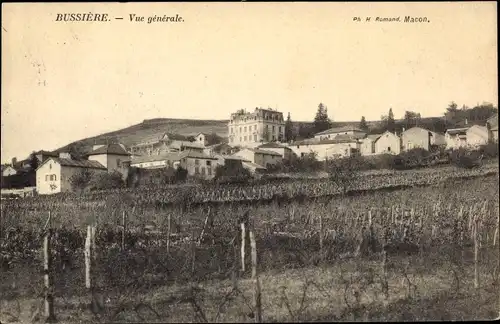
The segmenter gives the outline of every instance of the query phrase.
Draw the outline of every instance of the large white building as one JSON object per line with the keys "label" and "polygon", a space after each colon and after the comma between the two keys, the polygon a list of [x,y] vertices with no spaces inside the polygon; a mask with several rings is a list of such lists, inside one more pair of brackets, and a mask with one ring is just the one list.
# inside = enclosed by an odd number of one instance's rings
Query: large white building
{"label": "large white building", "polygon": [[285,124],[282,112],[270,109],[255,108],[254,112],[247,112],[244,110],[240,110],[232,114],[228,126],[228,131],[229,143],[231,146],[254,147],[260,143],[263,143],[275,141],[280,141],[284,142],[286,139],[284,134]]}

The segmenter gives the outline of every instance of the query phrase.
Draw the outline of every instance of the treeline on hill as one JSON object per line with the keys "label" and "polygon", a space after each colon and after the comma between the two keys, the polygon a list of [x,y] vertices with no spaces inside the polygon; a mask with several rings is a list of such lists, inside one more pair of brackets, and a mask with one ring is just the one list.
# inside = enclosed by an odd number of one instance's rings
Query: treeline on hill
{"label": "treeline on hill", "polygon": [[[392,108],[389,108],[388,113],[381,116],[379,122],[367,122],[364,116],[362,116],[358,125],[349,124],[365,131],[370,134],[380,134],[386,131],[400,133],[407,129],[417,126],[436,132],[443,133],[450,128],[463,127],[469,124],[473,124],[477,123],[484,124],[486,120],[498,112],[498,108],[489,103],[479,104],[471,108],[464,105],[459,109],[456,103],[452,101],[445,110],[442,117],[433,117],[425,118],[418,112],[406,110],[403,116],[398,117],[394,115]],[[289,113],[285,125],[285,132],[287,140],[301,140],[313,137],[317,133],[333,127],[345,126],[346,123],[333,121],[328,114],[328,108],[324,103],[320,103],[318,107],[312,123],[293,122]]]}

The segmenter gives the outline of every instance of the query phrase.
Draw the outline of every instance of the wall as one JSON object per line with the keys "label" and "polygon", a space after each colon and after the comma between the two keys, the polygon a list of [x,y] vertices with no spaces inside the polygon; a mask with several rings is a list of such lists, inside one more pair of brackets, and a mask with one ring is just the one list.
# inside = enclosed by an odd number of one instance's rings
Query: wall
{"label": "wall", "polygon": [[318,161],[321,161],[337,157],[341,157],[350,156],[352,147],[358,149],[358,145],[355,143],[329,143],[327,144],[304,144],[294,145],[290,144],[289,146],[295,154],[299,157],[312,153],[317,153],[316,157]]}
{"label": "wall", "polygon": [[10,166],[9,166],[5,168],[2,173],[2,176],[9,176],[14,175],[18,172],[15,169]]}
{"label": "wall", "polygon": [[376,154],[375,147],[373,140],[366,138],[361,142],[360,149],[361,155],[366,155],[364,156]]}
{"label": "wall", "polygon": [[89,160],[97,161],[107,168],[107,171],[110,172],[116,171],[122,174],[122,178],[126,180],[128,173],[128,167],[122,167],[122,162],[130,161],[130,158],[126,156],[118,155],[98,154],[100,155],[93,155],[89,156]]}
{"label": "wall", "polygon": [[360,137],[367,135],[365,134],[367,133],[358,131],[352,130],[351,131],[335,132],[330,134],[324,135],[315,135],[314,138],[320,140],[324,140],[333,139],[338,135],[345,135],[362,136]]}
{"label": "wall", "polygon": [[418,128],[411,128],[402,133],[402,137],[403,149],[404,151],[410,150],[414,148],[422,148],[429,151],[430,138],[427,130],[422,129]]}
{"label": "wall", "polygon": [[187,170],[189,176],[197,176],[201,177],[205,179],[210,179],[214,178],[215,174],[215,170],[217,166],[217,160],[207,159],[202,159],[192,158],[188,157],[181,160],[180,165]]}
{"label": "wall", "polygon": [[400,153],[401,149],[400,138],[394,134],[386,132],[375,142],[375,150],[376,154],[392,154],[396,155]]}
{"label": "wall", "polygon": [[282,161],[282,157],[280,156],[265,154],[255,153],[257,163],[256,161],[255,163],[257,164],[264,167],[267,167],[268,164],[274,165],[281,162]]}
{"label": "wall", "polygon": [[488,133],[487,129],[482,127],[473,126],[467,130],[467,145],[470,146],[475,146],[484,145],[488,143]]}
{"label": "wall", "polygon": [[[36,185],[38,194],[43,194],[41,195],[58,193],[62,191],[61,184],[61,170],[62,168],[60,164],[50,160],[36,170]],[[56,175],[56,180],[50,180],[50,175]],[[48,180],[46,176],[48,176]]]}
{"label": "wall", "polygon": [[255,153],[252,151],[247,149],[243,149],[233,155],[241,157],[251,162],[256,163],[255,160]]}
{"label": "wall", "polygon": [[[464,147],[468,144],[467,143],[465,136],[466,135],[456,134],[453,135],[447,134],[445,136],[446,143],[446,147],[449,149],[456,149],[460,147]],[[462,136],[465,138],[460,138]]]}

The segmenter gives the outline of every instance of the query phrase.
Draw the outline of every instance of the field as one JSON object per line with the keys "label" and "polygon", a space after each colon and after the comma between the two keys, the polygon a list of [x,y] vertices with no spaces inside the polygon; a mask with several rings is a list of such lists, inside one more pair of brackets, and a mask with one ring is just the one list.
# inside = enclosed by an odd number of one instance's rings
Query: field
{"label": "field", "polygon": [[[498,317],[499,295],[498,215],[499,211],[498,165],[465,171],[457,169],[423,170],[358,179],[351,195],[340,195],[338,188],[324,181],[303,183],[291,182],[224,189],[222,194],[215,194],[208,188],[189,189],[190,204],[166,204],[175,193],[137,190],[111,194],[102,193],[2,202],[2,271],[0,275],[1,321],[34,322],[43,318],[41,304],[43,293],[42,230],[49,212],[54,230],[53,259],[55,314],[61,322],[95,321],[204,322],[255,321],[255,282],[252,278],[250,252],[246,254],[246,271],[241,271],[240,224],[248,214],[247,226],[255,233],[263,321],[444,320],[487,319]],[[92,271],[93,290],[86,289],[84,255],[86,224],[97,225],[95,266]]]}

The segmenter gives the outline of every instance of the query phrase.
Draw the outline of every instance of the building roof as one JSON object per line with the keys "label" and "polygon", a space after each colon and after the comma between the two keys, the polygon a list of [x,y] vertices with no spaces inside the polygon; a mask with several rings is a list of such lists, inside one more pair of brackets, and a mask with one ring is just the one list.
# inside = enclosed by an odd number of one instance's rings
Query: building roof
{"label": "building roof", "polygon": [[41,150],[36,152],[35,151],[34,155],[41,155],[48,156],[57,157],[60,155],[56,152],[53,152]]}
{"label": "building roof", "polygon": [[350,139],[341,139],[343,138],[338,139],[334,138],[335,139],[321,140],[316,140],[308,139],[301,141],[294,142],[293,145],[317,145],[336,144],[343,144],[352,143],[356,140]]}
{"label": "building roof", "polygon": [[366,139],[373,141],[377,141],[383,134],[370,134],[372,135],[367,135]]}
{"label": "building roof", "polygon": [[255,169],[266,170],[266,168],[255,163],[248,161],[244,161],[242,162],[244,166],[250,167]]}
{"label": "building roof", "polygon": [[487,122],[490,126],[490,129],[493,130],[498,130],[498,114],[496,113],[487,120]]}
{"label": "building roof", "polygon": [[447,129],[446,132],[447,134],[452,135],[462,134],[466,133],[466,132],[469,128],[467,127],[465,128],[457,128]]}
{"label": "building roof", "polygon": [[204,159],[217,160],[217,158],[209,156],[203,153],[190,151],[184,151],[179,153],[180,158],[187,158]]}
{"label": "building roof", "polygon": [[109,144],[98,148],[95,150],[89,153],[88,156],[95,155],[105,154],[112,155],[117,155],[130,156],[130,152],[129,154],[123,147],[118,144]]}
{"label": "building roof", "polygon": [[338,134],[332,139],[343,141],[343,140],[347,141],[348,140],[352,141],[356,141],[359,139],[363,139],[367,135],[363,134],[364,135],[358,134],[354,135],[346,134]]}
{"label": "building roof", "polygon": [[268,155],[280,156],[282,155],[276,152],[266,150],[262,150],[257,148],[246,148],[249,150],[254,152],[255,153],[259,154]]}
{"label": "building roof", "polygon": [[266,143],[259,146],[256,148],[285,148],[289,149],[289,147],[279,143],[269,142],[270,143]]}
{"label": "building roof", "polygon": [[358,128],[350,126],[341,126],[343,127],[339,127],[331,128],[329,129],[315,134],[315,136],[321,135],[325,135],[337,133],[347,132],[351,131],[367,133]]}
{"label": "building roof", "polygon": [[237,160],[250,162],[251,161],[243,157],[236,155],[232,154],[234,155],[225,156],[221,156],[225,159]]}
{"label": "building roof", "polygon": [[61,166],[70,167],[86,168],[91,169],[102,169],[106,170],[106,167],[105,167],[100,163],[96,161],[86,160],[78,160],[66,159],[62,158],[50,157],[50,158],[45,161],[46,162],[41,163],[37,170],[39,169],[49,161],[51,160],[61,165]]}
{"label": "building roof", "polygon": [[132,158],[132,159],[131,163],[133,164],[151,162],[167,160],[170,161],[179,161],[181,157],[179,152],[169,152],[171,153],[166,153],[158,155],[153,155],[139,156]]}

